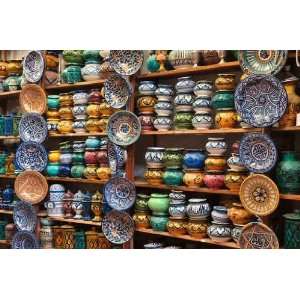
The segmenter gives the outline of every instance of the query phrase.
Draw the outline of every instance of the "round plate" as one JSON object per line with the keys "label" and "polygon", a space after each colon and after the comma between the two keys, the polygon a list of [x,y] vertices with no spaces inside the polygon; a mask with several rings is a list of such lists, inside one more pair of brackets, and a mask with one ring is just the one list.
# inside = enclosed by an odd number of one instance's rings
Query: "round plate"
{"label": "round plate", "polygon": [[23,73],[25,77],[28,82],[35,83],[41,80],[44,70],[44,60],[42,54],[38,51],[30,51],[26,56],[24,59],[23,64]]}
{"label": "round plate", "polygon": [[275,166],[278,156],[276,147],[273,141],[267,135],[258,133],[254,133],[252,134],[248,134],[244,136],[241,140],[239,151],[242,164],[246,167],[249,171],[257,173],[264,173],[269,171]]}
{"label": "round plate", "polygon": [[107,151],[109,164],[113,174],[117,173],[117,169],[121,168],[125,165],[127,158],[127,151],[123,148],[109,141],[108,140],[107,147]]}
{"label": "round plate", "polygon": [[275,234],[269,227],[262,223],[254,222],[253,223],[249,223],[243,227],[239,240],[239,244],[240,248],[245,249],[278,249],[279,247],[279,243],[277,238]]}
{"label": "round plate", "polygon": [[22,201],[18,201],[14,207],[13,216],[14,222],[18,230],[23,230],[33,232],[35,229],[37,221],[37,216],[35,211],[32,205],[28,203]]}
{"label": "round plate", "polygon": [[28,113],[23,115],[20,121],[19,126],[19,133],[21,140],[25,141],[26,142],[35,142],[40,143],[44,142],[47,136],[48,131],[47,126],[47,124],[45,120],[40,114],[34,113]]}
{"label": "round plate", "polygon": [[239,52],[239,59],[241,67],[244,73],[249,74],[266,75],[270,74],[274,75],[278,73],[282,69],[286,62],[288,55],[288,51],[284,50],[243,50]]}
{"label": "round plate", "polygon": [[133,75],[139,70],[143,63],[143,57],[144,59],[143,51],[139,50],[111,50],[110,53],[110,63],[113,68],[118,74],[123,75]]}
{"label": "round plate", "polygon": [[279,80],[272,76],[252,75],[241,81],[236,89],[234,97],[235,97],[235,107],[242,120],[248,124],[255,127],[267,127],[272,125],[278,121],[286,111],[288,100],[287,94],[283,86]]}
{"label": "round plate", "polygon": [[261,216],[265,216],[270,214],[275,211],[279,203],[279,192],[277,187],[275,183],[268,177],[264,175],[258,174],[248,176],[241,185],[239,195],[240,195],[240,199],[244,207],[250,212],[255,215]]}
{"label": "round plate", "polygon": [[44,114],[47,108],[47,97],[44,91],[39,85],[35,84],[26,84],[22,89],[20,93],[19,99],[20,105],[22,112],[35,113]]}
{"label": "round plate", "polygon": [[16,232],[12,240],[12,249],[38,249],[39,247],[39,243],[36,237],[32,232],[26,231],[20,231]]}
{"label": "round plate", "polygon": [[18,166],[23,170],[29,169],[41,172],[46,168],[48,159],[47,157],[47,153],[43,145],[33,142],[22,142],[17,149],[16,154],[16,161]]}
{"label": "round plate", "polygon": [[135,202],[136,196],[136,190],[134,184],[130,181],[124,178],[118,177],[114,177],[111,179],[105,184],[104,191],[105,198],[109,206],[114,209],[119,210],[126,210],[133,206]]}
{"label": "round plate", "polygon": [[114,143],[121,146],[127,146],[132,144],[137,141],[141,133],[141,125],[139,120],[136,115],[131,112],[127,111],[120,111],[113,114],[109,119],[107,129],[108,134],[108,138]]}
{"label": "round plate", "polygon": [[104,83],[104,94],[106,102],[112,107],[115,108],[121,108],[126,105],[131,93],[130,91],[130,87],[126,79],[118,75],[112,75],[111,77],[107,79]]}
{"label": "round plate", "polygon": [[36,204],[44,200],[48,192],[48,183],[45,177],[40,173],[36,171],[27,170],[17,175],[14,185],[15,192],[18,198],[22,200],[31,204]]}
{"label": "round plate", "polygon": [[134,222],[130,215],[127,213],[114,210],[112,210],[106,214],[102,222],[102,231],[107,239],[111,242],[115,244],[122,244],[130,240],[132,237],[134,233]]}

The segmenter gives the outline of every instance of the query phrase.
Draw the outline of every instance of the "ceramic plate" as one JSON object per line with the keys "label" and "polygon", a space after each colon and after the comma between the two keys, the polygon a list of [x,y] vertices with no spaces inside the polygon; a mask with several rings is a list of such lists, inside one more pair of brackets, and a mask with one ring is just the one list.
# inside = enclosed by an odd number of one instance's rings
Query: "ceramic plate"
{"label": "ceramic plate", "polygon": [[31,204],[36,204],[44,200],[48,192],[48,184],[46,178],[40,173],[36,171],[27,170],[17,175],[14,185],[15,192],[18,198],[22,200]]}
{"label": "ceramic plate", "polygon": [[275,75],[282,69],[286,62],[288,55],[288,51],[284,50],[244,50],[239,52],[239,59],[241,67],[244,73],[249,74],[266,75],[271,74]]}
{"label": "ceramic plate", "polygon": [[12,240],[12,249],[38,249],[39,247],[39,243],[34,233],[27,231],[17,231]]}
{"label": "ceramic plate", "polygon": [[14,222],[18,230],[23,230],[32,232],[35,230],[37,221],[37,216],[35,211],[32,205],[28,203],[21,201],[20,201],[15,204],[14,208],[13,215]]}
{"label": "ceramic plate", "polygon": [[106,214],[102,222],[102,231],[107,239],[111,242],[115,244],[122,244],[128,241],[133,237],[134,231],[134,222],[130,215],[127,213],[114,210],[112,210]]}
{"label": "ceramic plate", "polygon": [[270,214],[275,211],[278,206],[279,202],[279,192],[277,187],[275,183],[268,177],[264,175],[258,174],[248,176],[241,185],[239,194],[241,202],[246,209],[253,214],[259,216],[265,216]]}
{"label": "ceramic plate", "polygon": [[17,165],[23,170],[29,169],[41,172],[46,168],[47,164],[47,153],[43,145],[33,142],[22,142],[17,149],[16,153],[16,157]]}
{"label": "ceramic plate", "polygon": [[104,82],[104,96],[106,101],[111,107],[116,108],[121,108],[126,105],[127,102],[130,96],[131,92],[130,86],[126,79],[118,75],[113,75]]}
{"label": "ceramic plate", "polygon": [[117,169],[121,168],[125,165],[127,158],[127,153],[126,149],[122,148],[122,147],[115,144],[109,141],[108,141],[107,145],[107,149],[109,164],[112,171],[114,175],[117,171]]}
{"label": "ceramic plate", "polygon": [[249,223],[243,227],[240,238],[239,239],[239,246],[243,249],[278,249],[279,245],[277,237],[273,231],[267,226],[263,223],[253,222],[254,223]]}
{"label": "ceramic plate", "polygon": [[136,115],[131,112],[127,111],[120,111],[113,114],[109,119],[107,129],[108,133],[108,137],[110,141],[118,145],[123,146],[127,146],[132,144],[137,141],[141,133],[141,125],[139,120]]}
{"label": "ceramic plate", "polygon": [[35,83],[41,80],[44,70],[44,65],[45,67],[44,60],[42,54],[38,51],[30,51],[25,57],[23,63],[23,73],[25,77],[28,82]]}
{"label": "ceramic plate", "polygon": [[136,196],[136,190],[134,184],[128,180],[124,178],[118,177],[114,177],[111,179],[105,184],[104,191],[105,198],[109,206],[114,209],[119,210],[126,210],[133,206],[135,202]]}
{"label": "ceramic plate", "polygon": [[288,100],[287,94],[283,86],[279,80],[272,76],[252,75],[241,81],[236,89],[234,97],[235,99],[235,107],[242,120],[248,124],[255,127],[267,127],[272,125],[278,121],[286,111]]}
{"label": "ceramic plate", "polygon": [[39,85],[35,84],[26,84],[21,90],[19,99],[20,105],[22,112],[44,114],[47,108],[47,97],[44,91]]}
{"label": "ceramic plate", "polygon": [[45,140],[47,136],[48,131],[47,126],[47,124],[45,120],[40,114],[34,113],[28,113],[23,115],[20,121],[19,126],[19,133],[21,140],[25,141],[26,142],[32,142],[43,143]]}
{"label": "ceramic plate", "polygon": [[251,172],[260,173],[264,173],[269,171],[275,166],[278,156],[276,147],[273,141],[267,135],[258,133],[254,133],[252,134],[248,134],[243,137],[241,141],[239,150],[240,154],[240,158],[243,165]]}
{"label": "ceramic plate", "polygon": [[123,75],[133,75],[139,70],[143,63],[143,57],[144,59],[143,51],[139,50],[111,50],[110,53],[110,63],[113,68],[118,74]]}

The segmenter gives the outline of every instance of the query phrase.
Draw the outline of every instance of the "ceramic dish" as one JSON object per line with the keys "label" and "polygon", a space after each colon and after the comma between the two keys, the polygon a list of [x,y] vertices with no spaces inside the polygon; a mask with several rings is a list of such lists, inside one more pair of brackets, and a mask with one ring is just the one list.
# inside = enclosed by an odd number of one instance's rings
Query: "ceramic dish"
{"label": "ceramic dish", "polygon": [[17,197],[22,200],[31,204],[36,204],[44,200],[48,192],[48,183],[45,177],[40,173],[36,171],[27,170],[17,175],[14,185],[14,189]]}
{"label": "ceramic dish", "polygon": [[38,249],[39,247],[39,243],[34,233],[27,231],[19,231],[17,232],[16,232],[12,240],[12,244],[11,245],[12,249]]}
{"label": "ceramic dish", "polygon": [[143,57],[144,59],[143,51],[139,50],[111,50],[110,53],[110,63],[113,68],[118,74],[123,75],[133,75],[139,70],[143,63]]}
{"label": "ceramic dish", "polygon": [[127,146],[135,143],[138,139],[141,133],[141,125],[139,120],[136,115],[131,112],[127,111],[120,111],[113,114],[109,119],[107,127],[108,137],[110,141],[118,145],[123,146]]}
{"label": "ceramic dish", "polygon": [[20,93],[19,100],[20,105],[22,112],[44,114],[47,108],[47,97],[44,91],[39,85],[35,84],[26,84],[22,89]]}
{"label": "ceramic dish", "polygon": [[114,210],[108,212],[103,219],[102,224],[102,231],[106,238],[111,242],[115,244],[122,244],[128,241],[133,237],[134,231],[134,222],[130,215],[127,213]]}
{"label": "ceramic dish", "polygon": [[23,73],[25,77],[28,82],[35,83],[41,80],[44,70],[45,65],[44,60],[42,54],[38,51],[30,51],[25,57],[23,63]]}
{"label": "ceramic dish", "polygon": [[109,141],[107,144],[107,150],[109,165],[114,175],[117,171],[117,169],[121,168],[125,165],[127,158],[127,153],[126,149],[122,148],[122,147],[115,144]]}
{"label": "ceramic dish", "polygon": [[249,223],[243,227],[238,243],[241,249],[278,249],[279,247],[279,243],[277,237],[273,231],[267,226],[265,224],[256,222],[251,222],[253,223]]}
{"label": "ceramic dish", "polygon": [[241,140],[240,146],[239,150],[241,163],[251,172],[260,173],[264,173],[270,171],[275,165],[277,161],[277,150],[275,145],[273,141],[267,135],[259,133],[255,133],[251,134],[246,134]]}
{"label": "ceramic dish", "polygon": [[47,127],[47,123],[43,117],[39,114],[35,113],[28,113],[23,115],[20,121],[19,126],[19,134],[22,141],[29,142],[43,143],[45,140],[47,136],[48,131]]}
{"label": "ceramic dish", "polygon": [[131,182],[125,178],[118,177],[114,177],[111,179],[105,184],[104,189],[104,193],[106,201],[111,208],[118,210],[126,210],[133,206],[135,202],[136,196],[136,192],[135,185]]}
{"label": "ceramic dish", "polygon": [[131,92],[129,84],[126,79],[121,76],[117,75],[113,75],[104,82],[104,96],[106,101],[111,107],[116,108],[121,108],[126,105],[127,102],[130,96]]}
{"label": "ceramic dish", "polygon": [[43,145],[33,142],[22,142],[17,149],[16,154],[16,161],[18,166],[23,170],[29,169],[41,172],[46,168],[47,164],[47,153]]}
{"label": "ceramic dish", "polygon": [[234,97],[235,99],[235,107],[242,120],[248,124],[255,127],[268,127],[279,121],[285,112],[287,107],[288,99],[287,94],[283,86],[279,80],[272,76],[252,75],[241,81],[236,89]]}
{"label": "ceramic dish", "polygon": [[13,215],[13,219],[16,226],[18,230],[23,230],[33,232],[35,229],[37,221],[37,217],[36,212],[31,204],[22,201],[18,201],[14,207]]}
{"label": "ceramic dish", "polygon": [[282,69],[286,62],[288,55],[288,50],[243,50],[239,52],[239,57],[240,65],[244,73],[249,74],[266,75],[270,74],[274,75],[278,73]]}
{"label": "ceramic dish", "polygon": [[264,175],[259,174],[255,174],[247,177],[243,182],[240,187],[240,191],[239,193],[241,202],[246,209],[253,214],[259,216],[265,216],[270,214],[275,211],[278,206],[279,202],[279,192],[277,187],[275,183],[268,177]]}

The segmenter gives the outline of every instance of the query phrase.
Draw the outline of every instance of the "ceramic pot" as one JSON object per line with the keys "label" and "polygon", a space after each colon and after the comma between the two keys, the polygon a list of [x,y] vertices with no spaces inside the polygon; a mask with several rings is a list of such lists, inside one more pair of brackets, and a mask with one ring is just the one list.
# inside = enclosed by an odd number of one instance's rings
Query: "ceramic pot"
{"label": "ceramic pot", "polygon": [[225,206],[221,206],[217,205],[218,206],[213,206],[213,209],[211,213],[211,218],[212,216],[213,221],[221,223],[229,223],[228,210]]}
{"label": "ceramic pot", "polygon": [[104,166],[108,165],[109,161],[108,163],[108,156],[106,146],[104,147],[106,148],[100,148],[97,152],[96,158],[98,163],[100,166]]}
{"label": "ceramic pot", "polygon": [[[75,214],[74,219],[82,219],[83,206],[82,201],[77,201],[73,200],[72,207],[73,211],[74,209]],[[75,200],[75,197],[74,198]]]}
{"label": "ceramic pot", "polygon": [[71,165],[69,164],[60,164],[59,169],[59,176],[62,177],[70,177],[71,169]]}
{"label": "ceramic pot", "polygon": [[135,203],[135,210],[142,211],[149,211],[148,202],[150,198],[150,196],[145,194],[137,194],[137,197]]}
{"label": "ceramic pot", "polygon": [[66,225],[61,226],[61,227],[63,231],[63,249],[73,249],[74,247],[75,242],[74,235],[75,231],[74,226]]}
{"label": "ceramic pot", "polygon": [[157,86],[155,82],[153,81],[140,81],[138,88],[139,94],[142,95],[146,95],[146,96],[150,95],[154,95],[157,88]]}
{"label": "ceramic pot", "polygon": [[168,194],[166,194],[152,193],[148,202],[148,207],[155,213],[165,213],[165,215],[168,211],[169,205],[169,198]]}
{"label": "ceramic pot", "polygon": [[172,85],[160,84],[158,84],[158,88],[156,89],[155,94],[157,97],[159,101],[171,101],[171,100],[174,95],[174,91]]}
{"label": "ceramic pot", "polygon": [[153,124],[156,130],[157,129],[159,131],[167,131],[171,129],[173,124],[172,119],[168,117],[163,117],[159,116],[154,120]]}
{"label": "ceramic pot", "polygon": [[154,107],[157,101],[157,99],[153,96],[144,96],[139,98],[138,97],[137,104],[138,110],[142,113],[153,113],[155,112]]}
{"label": "ceramic pot", "polygon": [[287,249],[299,249],[300,245],[299,228],[300,230],[300,212],[299,210],[295,210],[291,213],[287,213],[283,215],[284,219],[284,248]]}
{"label": "ceramic pot", "polygon": [[159,147],[148,147],[146,152],[145,154],[145,158],[146,164],[148,168],[162,168],[164,165],[163,159],[165,151],[165,148]]}
{"label": "ceramic pot", "polygon": [[47,126],[48,132],[53,133],[57,132],[58,125],[60,121],[60,119],[52,119],[48,118],[47,121]]}
{"label": "ceramic pot", "polygon": [[175,88],[178,94],[179,93],[192,93],[195,86],[195,82],[192,80],[191,76],[187,76],[185,77],[181,77],[177,79],[177,84],[176,82]]}
{"label": "ceramic pot", "polygon": [[192,121],[193,117],[193,113],[191,112],[176,112],[174,119],[174,125],[176,130],[182,130],[191,129],[193,128]]}
{"label": "ceramic pot", "polygon": [[86,150],[84,154],[84,158],[85,164],[97,164],[97,151],[95,149],[91,148],[86,148]]}
{"label": "ceramic pot", "polygon": [[89,102],[89,103],[86,109],[86,112],[90,119],[91,118],[96,118],[100,117],[101,113],[100,115],[100,103],[94,102]]}
{"label": "ceramic pot", "polygon": [[74,92],[72,99],[73,99],[73,104],[76,105],[86,105],[88,101],[88,93],[87,93],[84,91],[76,90],[78,91]]}
{"label": "ceramic pot", "polygon": [[177,95],[174,100],[175,108],[176,112],[192,112],[193,108],[194,96],[191,94],[184,93],[180,94],[177,94]]}
{"label": "ceramic pot", "polygon": [[197,97],[193,103],[193,110],[194,110],[196,114],[206,113],[210,114],[212,110],[211,105],[211,98],[206,96],[199,96],[201,97]]}
{"label": "ceramic pot", "polygon": [[101,71],[100,64],[96,63],[88,63],[82,68],[81,69],[81,75],[84,81],[95,81],[101,79]]}
{"label": "ceramic pot", "polygon": [[237,243],[238,243],[243,229],[244,225],[235,225],[231,230],[231,236],[233,240]]}
{"label": "ceramic pot", "polygon": [[58,176],[59,172],[60,164],[59,162],[54,162],[56,163],[48,163],[46,171],[48,176],[50,177],[54,177]]}
{"label": "ceramic pot", "polygon": [[60,120],[58,124],[57,129],[61,134],[72,133],[73,131],[73,121],[71,120]]}
{"label": "ceramic pot", "polygon": [[63,228],[60,227],[62,226],[54,226],[52,227],[53,231],[53,244],[55,249],[63,249]]}
{"label": "ceramic pot", "polygon": [[204,80],[199,80],[201,81],[197,81],[193,89],[194,94],[198,97],[206,97],[211,98],[213,93],[213,85],[212,81]]}
{"label": "ceramic pot", "polygon": [[228,158],[227,163],[228,166],[231,170],[243,172],[247,170],[243,164],[241,163],[239,154],[237,153],[232,153],[230,157]]}
{"label": "ceramic pot", "polygon": [[84,60],[86,64],[95,63],[99,63],[101,60],[100,53],[99,55],[99,50],[84,50],[82,54]]}
{"label": "ceramic pot", "polygon": [[62,201],[63,197],[64,197],[65,189],[63,185],[59,184],[51,184],[49,190],[49,200],[51,201],[58,202]]}
{"label": "ceramic pot", "polygon": [[109,117],[107,117],[101,116],[103,117],[99,120],[98,127],[100,131],[101,132],[102,132],[106,133],[107,131],[107,126],[109,121]]}
{"label": "ceramic pot", "polygon": [[72,155],[72,164],[74,165],[79,164],[83,164],[84,160],[84,152],[80,151],[74,151]]}
{"label": "ceramic pot", "polygon": [[7,65],[7,74],[8,76],[15,75],[21,75],[22,73],[22,64],[21,60],[8,60]]}
{"label": "ceramic pot", "polygon": [[183,174],[182,170],[177,168],[178,167],[172,168],[173,167],[168,167],[163,174],[163,180],[166,185],[177,186],[183,185],[182,184]]}
{"label": "ceramic pot", "polygon": [[227,214],[229,218],[235,226],[236,225],[245,225],[250,222],[255,217],[250,213],[243,207],[241,203],[233,203],[233,205],[232,207],[228,209]]}
{"label": "ceramic pot", "polygon": [[142,131],[153,131],[154,129],[153,123],[154,121],[154,116],[152,114],[148,114],[148,113],[146,114],[140,114],[140,116],[138,118],[141,124]]}
{"label": "ceramic pot", "polygon": [[235,81],[236,75],[234,74],[218,74],[216,79],[215,82],[215,86],[217,90],[230,90],[230,91],[235,89]]}
{"label": "ceramic pot", "polygon": [[74,132],[77,133],[82,133],[86,132],[86,121],[84,120],[75,120],[72,126]]}
{"label": "ceramic pot", "polygon": [[133,216],[133,219],[135,223],[135,228],[140,229],[146,229],[150,228],[150,215],[143,211],[136,211]]}
{"label": "ceramic pot", "polygon": [[72,106],[73,102],[73,93],[63,93],[59,94],[59,96],[60,106],[62,107],[66,106],[67,107]]}
{"label": "ceramic pot", "polygon": [[52,228],[53,222],[50,221],[46,219],[47,220],[45,224],[43,224],[43,219],[41,219],[41,222],[42,226],[40,229],[40,240],[41,248],[44,249],[52,249],[53,247],[53,232]]}
{"label": "ceramic pot", "polygon": [[5,188],[2,193],[3,201],[3,202],[8,203],[12,203],[14,198],[14,190],[10,184],[7,184]]}
{"label": "ceramic pot", "polygon": [[185,169],[184,172],[183,181],[186,186],[193,188],[197,188],[203,186],[203,183],[204,173],[198,169]]}
{"label": "ceramic pot", "polygon": [[207,220],[189,220],[186,228],[189,235],[195,238],[200,239],[207,237],[207,232],[208,224]]}
{"label": "ceramic pot", "polygon": [[20,87],[20,78],[18,76],[14,75],[7,77],[3,82],[3,87],[5,91],[15,91],[19,89]]}
{"label": "ceramic pot", "polygon": [[183,158],[183,154],[184,148],[166,148],[164,153],[163,158],[164,166],[167,168],[181,168],[182,166]]}
{"label": "ceramic pot", "polygon": [[208,204],[207,199],[203,199],[193,198],[188,200],[188,206],[187,204],[186,212],[190,220],[206,220],[210,215],[211,208],[209,202]]}
{"label": "ceramic pot", "polygon": [[87,106],[85,105],[74,105],[71,110],[74,118],[78,120],[85,120],[86,118],[86,110]]}
{"label": "ceramic pot", "polygon": [[227,242],[231,240],[231,226],[228,224],[217,223],[213,221],[211,226],[208,227],[207,232],[208,235],[213,241],[222,243],[223,242]]}
{"label": "ceramic pot", "polygon": [[212,155],[217,155],[221,156],[224,155],[227,149],[227,144],[224,139],[225,138],[208,138],[208,142],[206,143],[205,147],[208,153]]}
{"label": "ceramic pot", "polygon": [[193,66],[193,51],[191,50],[173,50],[169,53],[168,58],[168,60],[172,66],[173,68],[178,69],[185,68],[189,68]]}
{"label": "ceramic pot", "polygon": [[102,166],[98,168],[97,168],[96,172],[99,180],[106,181],[110,179],[112,174],[110,167],[106,166]]}
{"label": "ceramic pot", "polygon": [[71,177],[76,178],[81,178],[83,177],[84,169],[85,171],[85,166],[82,164],[78,164],[80,163],[73,165],[71,169]]}
{"label": "ceramic pot", "polygon": [[90,92],[88,96],[88,103],[101,103],[102,101],[102,97],[103,97],[100,90],[98,89],[93,89],[91,90],[90,91]]}
{"label": "ceramic pot", "polygon": [[100,147],[101,143],[100,139],[94,136],[90,136],[86,139],[85,143],[85,147],[88,148],[92,149],[96,149]]}
{"label": "ceramic pot", "polygon": [[186,217],[186,207],[185,200],[178,200],[174,201],[174,200],[170,198],[170,202],[169,211],[170,216],[176,218],[181,218],[181,219]]}
{"label": "ceramic pot", "polygon": [[83,174],[85,178],[90,179],[97,179],[97,171],[96,173],[97,168],[96,164],[89,164],[88,166],[87,164]]}
{"label": "ceramic pot", "polygon": [[89,249],[98,249],[99,247],[98,237],[98,233],[96,231],[92,230],[91,231],[87,231],[85,232],[86,238],[86,248]]}
{"label": "ceramic pot", "polygon": [[60,153],[60,163],[63,164],[71,164],[72,160],[72,153],[68,151],[64,151]]}
{"label": "ceramic pot", "polygon": [[8,63],[4,61],[0,61],[0,77],[2,78],[6,78],[8,75]]}
{"label": "ceramic pot", "polygon": [[178,236],[183,235],[185,235],[187,231],[186,230],[187,223],[186,219],[181,219],[170,217],[169,218],[167,225],[167,231],[172,235]]}
{"label": "ceramic pot", "polygon": [[147,169],[144,174],[144,177],[149,184],[152,185],[162,184],[163,182],[163,175],[164,173],[162,169],[160,168],[156,168],[158,169],[150,168],[152,169]]}
{"label": "ceramic pot", "polygon": [[204,176],[203,181],[206,186],[207,187],[211,189],[220,189],[224,187],[224,176],[223,172],[215,171],[207,171]]}
{"label": "ceramic pot", "polygon": [[83,59],[83,51],[81,50],[64,50],[63,53],[63,57],[65,62],[69,64],[76,64],[80,65],[83,64],[84,60]]}
{"label": "ceramic pot", "polygon": [[100,114],[102,117],[102,118],[111,116],[115,111],[110,105],[105,102],[104,102],[100,104],[99,108]]}
{"label": "ceramic pot", "polygon": [[167,228],[168,218],[167,214],[163,213],[154,213],[150,218],[150,222],[151,226],[154,231],[166,231]]}
{"label": "ceramic pot", "polygon": [[183,158],[183,163],[186,168],[195,169],[199,169],[203,168],[204,164],[205,156],[204,151],[199,149],[186,149]]}
{"label": "ceramic pot", "polygon": [[48,156],[48,161],[52,163],[56,163],[60,161],[60,151],[58,150],[51,150],[53,151],[49,151]]}
{"label": "ceramic pot", "polygon": [[202,113],[197,113],[193,116],[192,121],[192,125],[195,129],[199,130],[200,129],[208,129],[212,127],[213,123],[213,119],[210,113],[204,112]]}
{"label": "ceramic pot", "polygon": [[64,217],[64,202],[60,201],[47,201],[49,202],[45,202],[44,205],[47,210],[47,215],[51,217]]}
{"label": "ceramic pot", "polygon": [[149,56],[146,62],[147,70],[150,72],[155,72],[159,70],[160,66],[159,62],[157,61],[156,56],[157,55],[153,54]]}
{"label": "ceramic pot", "polygon": [[48,109],[58,110],[60,104],[59,95],[48,95],[47,97],[47,101]]}
{"label": "ceramic pot", "polygon": [[80,151],[84,152],[85,148],[85,141],[74,141],[72,147],[73,151]]}
{"label": "ceramic pot", "polygon": [[62,73],[62,78],[65,83],[73,84],[81,81],[82,79],[81,74],[81,70],[80,66],[76,65],[68,65],[64,70]]}
{"label": "ceramic pot", "polygon": [[154,109],[157,115],[160,116],[170,117],[173,113],[173,104],[169,102],[162,101],[158,101],[154,106]]}
{"label": "ceramic pot", "polygon": [[60,119],[60,115],[58,111],[59,110],[48,110],[46,114],[47,115],[47,119]]}
{"label": "ceramic pot", "polygon": [[215,117],[215,124],[216,128],[222,129],[223,128],[235,128],[237,124],[237,113],[233,110],[229,108],[230,109],[217,109],[217,111]]}
{"label": "ceramic pot", "polygon": [[83,230],[79,230],[81,231],[76,231],[74,234],[75,243],[74,246],[75,249],[84,249],[86,248],[85,233]]}
{"label": "ceramic pot", "polygon": [[99,119],[95,118],[89,118],[88,121],[86,121],[85,127],[88,132],[93,133],[97,133],[101,132],[100,126],[100,122]]}
{"label": "ceramic pot", "polygon": [[211,104],[214,109],[220,109],[229,108],[233,109],[234,107],[234,92],[232,91],[228,91],[220,90],[215,93],[215,94],[212,98]]}
{"label": "ceramic pot", "polygon": [[16,225],[12,223],[8,223],[5,227],[5,240],[10,241],[12,240],[14,235],[17,230]]}
{"label": "ceramic pot", "polygon": [[219,59],[218,51],[216,50],[203,50],[202,53],[202,60],[205,66],[206,65],[216,64],[220,62],[220,57]]}
{"label": "ceramic pot", "polygon": [[229,169],[228,169],[226,174],[224,178],[224,181],[225,185],[229,190],[234,191],[239,191],[240,189],[240,187],[243,182],[247,177],[247,172],[236,171]]}
{"label": "ceramic pot", "polygon": [[171,193],[169,194],[170,202],[171,203],[175,204],[184,202],[186,199],[186,195],[181,191],[175,190],[171,190]]}
{"label": "ceramic pot", "polygon": [[208,171],[224,171],[226,167],[226,162],[227,164],[226,158],[223,156],[216,156],[208,155],[208,156],[205,161],[205,170]]}

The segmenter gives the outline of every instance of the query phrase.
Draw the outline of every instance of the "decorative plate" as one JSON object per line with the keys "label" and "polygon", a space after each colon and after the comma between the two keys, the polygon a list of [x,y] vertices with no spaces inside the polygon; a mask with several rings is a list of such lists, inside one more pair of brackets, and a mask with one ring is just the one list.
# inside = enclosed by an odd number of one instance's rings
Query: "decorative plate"
{"label": "decorative plate", "polygon": [[261,75],[252,75],[241,81],[236,89],[234,97],[235,99],[235,107],[242,120],[248,124],[255,127],[267,127],[272,125],[278,121],[282,117],[286,110],[288,101],[288,97],[284,87],[278,79],[269,75],[265,76]]}
{"label": "decorative plate", "polygon": [[47,136],[48,131],[47,126],[47,124],[45,120],[40,114],[34,113],[28,113],[23,115],[20,121],[19,126],[19,134],[21,139],[26,142],[35,142],[40,143],[44,142]]}
{"label": "decorative plate", "polygon": [[139,120],[136,115],[131,112],[127,111],[120,111],[113,114],[109,119],[107,127],[108,137],[110,141],[118,145],[123,146],[127,146],[132,144],[137,141],[141,133],[141,125]]}
{"label": "decorative plate", "polygon": [[275,166],[278,156],[276,147],[274,143],[270,138],[270,137],[264,134],[258,133],[254,133],[252,134],[248,134],[244,136],[241,140],[240,147],[239,149],[241,162],[250,172],[260,173],[264,173],[269,171]]}
{"label": "decorative plate", "polygon": [[14,185],[14,189],[17,197],[22,200],[31,204],[36,204],[44,200],[48,192],[48,183],[45,177],[40,173],[36,171],[27,170],[17,175]]}
{"label": "decorative plate", "polygon": [[114,177],[108,181],[105,185],[104,188],[104,192],[105,198],[109,206],[114,209],[119,210],[126,210],[133,206],[135,202],[136,196],[136,190],[134,184],[130,181],[124,178],[118,177]]}
{"label": "decorative plate", "polygon": [[43,145],[33,142],[22,142],[17,149],[16,154],[16,161],[18,166],[23,170],[29,169],[41,172],[46,168],[47,164],[47,153]]}
{"label": "decorative plate", "polygon": [[275,183],[268,177],[264,175],[258,174],[248,176],[241,185],[239,194],[241,202],[246,209],[253,214],[259,216],[265,216],[270,214],[275,211],[279,203],[279,192],[277,187]]}
{"label": "decorative plate", "polygon": [[249,74],[266,75],[270,74],[274,75],[278,73],[282,69],[286,62],[288,55],[288,51],[284,50],[243,50],[239,52],[239,57],[240,65],[244,73]]}
{"label": "decorative plate", "polygon": [[26,84],[22,89],[20,93],[19,100],[21,109],[23,112],[32,113],[44,114],[46,112],[47,106],[47,97],[44,91],[39,85],[35,84]]}
{"label": "decorative plate", "polygon": [[38,51],[30,51],[26,56],[24,59],[23,64],[23,73],[25,77],[28,82],[35,83],[41,80],[44,70],[45,65],[44,60],[42,54]]}
{"label": "decorative plate", "polygon": [[111,168],[113,173],[116,173],[117,169],[121,168],[125,165],[127,158],[127,153],[126,149],[122,148],[122,147],[115,144],[109,141],[108,140],[107,147],[108,159],[110,167]]}
{"label": "decorative plate", "polygon": [[22,201],[18,201],[14,207],[13,215],[14,223],[15,223],[18,230],[23,230],[33,232],[35,229],[37,221],[37,216],[35,211],[32,205],[28,203]]}
{"label": "decorative plate", "polygon": [[140,68],[142,66],[144,57],[143,52],[144,51],[138,50],[111,50],[110,53],[110,63],[113,68],[118,74],[123,75],[132,75],[136,73]]}
{"label": "decorative plate", "polygon": [[12,248],[15,249],[38,249],[39,247],[39,243],[34,233],[27,231],[20,231],[16,232],[12,240]]}
{"label": "decorative plate", "polygon": [[273,231],[267,226],[265,224],[256,222],[251,222],[253,223],[249,223],[243,227],[239,240],[239,244],[240,248],[245,249],[278,249],[279,247],[279,243],[277,237]]}
{"label": "decorative plate", "polygon": [[102,231],[107,239],[111,242],[115,244],[122,244],[130,240],[132,237],[134,233],[134,222],[130,215],[127,213],[114,210],[108,212],[103,219],[102,224]]}
{"label": "decorative plate", "polygon": [[127,102],[130,96],[131,92],[130,86],[126,79],[119,75],[114,75],[110,76],[104,83],[104,96],[106,101],[111,107],[116,108],[121,108],[126,105]]}

